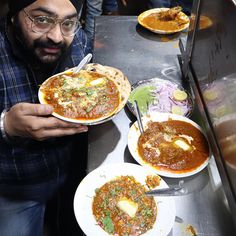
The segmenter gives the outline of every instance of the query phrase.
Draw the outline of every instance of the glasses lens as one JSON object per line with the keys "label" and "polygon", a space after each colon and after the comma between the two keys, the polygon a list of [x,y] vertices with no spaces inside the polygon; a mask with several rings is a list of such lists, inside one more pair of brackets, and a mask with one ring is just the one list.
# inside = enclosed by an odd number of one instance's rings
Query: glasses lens
{"label": "glasses lens", "polygon": [[37,16],[39,17],[35,17],[33,23],[32,27],[34,31],[39,32],[46,32],[50,30],[54,25],[55,24],[55,20],[52,18],[45,16]]}
{"label": "glasses lens", "polygon": [[[32,29],[34,32],[45,33],[49,31],[57,24],[57,20],[51,17],[45,16],[38,16],[33,19],[32,25]],[[60,23],[60,25],[61,31],[64,36],[71,36],[75,34],[79,28],[79,22],[76,20],[67,19]]]}
{"label": "glasses lens", "polygon": [[70,36],[76,33],[79,26],[79,22],[75,20],[72,20],[68,19],[64,21],[61,24],[61,28],[62,34],[66,36]]}

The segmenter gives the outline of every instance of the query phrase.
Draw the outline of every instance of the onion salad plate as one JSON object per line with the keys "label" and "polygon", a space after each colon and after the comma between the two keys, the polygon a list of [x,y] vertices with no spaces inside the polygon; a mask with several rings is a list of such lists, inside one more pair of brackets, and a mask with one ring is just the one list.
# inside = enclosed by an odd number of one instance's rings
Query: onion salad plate
{"label": "onion salad plate", "polygon": [[178,83],[170,80],[157,78],[153,78],[151,79],[141,80],[133,84],[131,88],[131,92],[127,104],[128,109],[135,115],[134,100],[136,100],[138,104],[140,111],[142,115],[146,115],[153,112],[160,112],[177,114],[185,116],[190,117],[192,113],[194,104],[191,95]]}

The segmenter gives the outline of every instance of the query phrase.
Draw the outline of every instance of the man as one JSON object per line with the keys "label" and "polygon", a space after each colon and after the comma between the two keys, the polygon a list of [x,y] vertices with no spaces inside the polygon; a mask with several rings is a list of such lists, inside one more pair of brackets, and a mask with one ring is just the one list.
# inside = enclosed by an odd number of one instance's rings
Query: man
{"label": "man", "polygon": [[86,0],[86,12],[85,23],[85,27],[84,29],[88,37],[89,41],[89,46],[91,49],[92,50],[93,49],[94,35],[94,31],[95,17],[100,16],[101,16],[103,12],[106,15],[116,15],[118,10],[117,0]]}
{"label": "man", "polygon": [[39,104],[37,94],[39,85],[50,76],[78,64],[86,54],[87,39],[79,26],[77,15],[79,11],[79,1],[75,0],[9,0],[9,13],[6,19],[0,19],[0,111],[1,115],[0,126],[1,130],[0,137],[0,236],[41,236],[43,232],[43,221],[46,202],[50,199],[65,179],[74,139],[74,134],[82,133],[87,131],[87,127],[79,124],[67,123],[52,116],[53,107]]}

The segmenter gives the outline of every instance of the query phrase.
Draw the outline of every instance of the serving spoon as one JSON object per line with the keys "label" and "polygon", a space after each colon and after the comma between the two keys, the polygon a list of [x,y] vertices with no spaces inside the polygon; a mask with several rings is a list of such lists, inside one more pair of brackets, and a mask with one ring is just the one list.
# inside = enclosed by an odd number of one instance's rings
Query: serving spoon
{"label": "serving spoon", "polygon": [[79,72],[87,63],[89,63],[92,57],[92,54],[90,53],[86,55],[81,61],[78,65],[79,66],[77,66],[73,69],[73,73],[75,74]]}
{"label": "serving spoon", "polygon": [[139,128],[139,129],[141,133],[141,135],[144,131],[144,130],[141,117],[140,109],[139,109],[137,100],[134,100],[134,107],[136,115]]}
{"label": "serving spoon", "polygon": [[178,185],[174,185],[169,187],[170,188],[156,189],[145,192],[146,195],[149,196],[180,196],[185,195],[189,193],[187,186],[184,184],[184,180],[180,180]]}

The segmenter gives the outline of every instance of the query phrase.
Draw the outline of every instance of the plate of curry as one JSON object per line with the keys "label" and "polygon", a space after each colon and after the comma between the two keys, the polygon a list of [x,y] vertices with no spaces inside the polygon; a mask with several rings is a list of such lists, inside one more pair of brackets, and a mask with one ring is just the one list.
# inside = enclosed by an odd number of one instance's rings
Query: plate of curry
{"label": "plate of curry", "polygon": [[133,236],[140,235],[151,236],[153,235],[164,236],[168,234],[173,226],[175,218],[175,204],[172,197],[152,197],[146,195],[145,192],[151,189],[169,188],[163,179],[155,173],[155,171],[147,169],[137,164],[125,163],[120,164],[115,164],[105,165],[96,169],[88,174],[80,183],[76,191],[74,199],[74,210],[77,222],[86,235],[93,235],[100,236],[111,235],[122,236],[126,235]]}
{"label": "plate of curry", "polygon": [[172,8],[156,8],[148,10],[142,13],[138,16],[138,23],[147,29],[155,33],[162,34],[170,34],[179,32],[184,30],[188,28],[189,26],[190,21],[187,15],[182,12],[182,8],[180,7],[176,7]]}
{"label": "plate of curry", "polygon": [[55,75],[47,79],[40,87],[38,95],[40,103],[52,105],[54,109],[53,115],[56,117],[66,121],[88,125],[93,125],[102,123],[114,117],[125,105],[128,99],[131,90],[131,86],[128,80],[121,71],[115,68],[92,63],[87,65],[84,69],[76,73],[73,72],[73,68],[61,73]]}
{"label": "plate of curry", "polygon": [[183,116],[169,113],[160,113],[156,112],[142,118],[142,122],[144,126],[144,133],[140,133],[137,122],[132,125],[129,131],[128,138],[128,147],[131,154],[138,163],[151,169],[156,171],[159,175],[169,177],[177,178],[190,176],[196,174],[206,167],[209,161],[209,147],[208,142],[200,126],[188,118]]}

